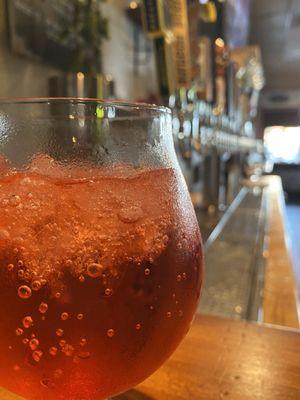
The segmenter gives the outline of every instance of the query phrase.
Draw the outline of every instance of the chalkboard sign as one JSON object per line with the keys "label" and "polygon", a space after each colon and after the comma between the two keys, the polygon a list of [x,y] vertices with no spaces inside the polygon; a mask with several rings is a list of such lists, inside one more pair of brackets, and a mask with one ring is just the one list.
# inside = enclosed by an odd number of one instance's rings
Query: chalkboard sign
{"label": "chalkboard sign", "polygon": [[63,69],[72,50],[71,46],[62,43],[62,33],[66,23],[71,22],[74,12],[72,1],[68,0],[7,0],[8,22],[11,46],[13,51],[21,55],[25,55],[35,60],[45,62]]}

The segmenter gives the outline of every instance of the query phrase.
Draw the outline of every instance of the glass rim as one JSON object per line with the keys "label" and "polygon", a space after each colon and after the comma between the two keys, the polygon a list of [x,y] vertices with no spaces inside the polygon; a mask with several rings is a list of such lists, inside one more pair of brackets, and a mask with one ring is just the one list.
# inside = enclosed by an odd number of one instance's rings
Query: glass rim
{"label": "glass rim", "polygon": [[143,111],[150,111],[160,113],[171,114],[171,110],[168,107],[140,102],[131,102],[119,100],[115,100],[95,98],[87,98],[65,97],[2,97],[0,100],[0,105],[5,104],[9,105],[18,104],[56,104],[89,104],[100,105],[106,107],[127,108],[128,110]]}

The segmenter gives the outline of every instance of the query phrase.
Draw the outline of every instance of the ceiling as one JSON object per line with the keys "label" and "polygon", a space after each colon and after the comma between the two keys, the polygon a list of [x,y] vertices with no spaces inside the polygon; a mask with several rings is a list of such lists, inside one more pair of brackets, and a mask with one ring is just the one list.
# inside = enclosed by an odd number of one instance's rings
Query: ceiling
{"label": "ceiling", "polygon": [[261,45],[267,84],[266,89],[273,90],[300,90],[300,0],[252,0],[251,33],[251,43],[255,43]]}

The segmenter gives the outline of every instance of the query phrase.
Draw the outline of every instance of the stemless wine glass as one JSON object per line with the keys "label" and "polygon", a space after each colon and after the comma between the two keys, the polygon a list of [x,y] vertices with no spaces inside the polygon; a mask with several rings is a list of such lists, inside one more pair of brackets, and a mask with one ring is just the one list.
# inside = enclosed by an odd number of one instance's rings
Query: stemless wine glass
{"label": "stemless wine glass", "polygon": [[173,352],[188,330],[197,306],[202,280],[202,249],[200,233],[188,192],[177,162],[173,144],[170,111],[162,107],[95,100],[61,99],[17,99],[0,101],[0,386],[29,400],[67,400],[102,399],[122,392],[141,382],[159,367]]}

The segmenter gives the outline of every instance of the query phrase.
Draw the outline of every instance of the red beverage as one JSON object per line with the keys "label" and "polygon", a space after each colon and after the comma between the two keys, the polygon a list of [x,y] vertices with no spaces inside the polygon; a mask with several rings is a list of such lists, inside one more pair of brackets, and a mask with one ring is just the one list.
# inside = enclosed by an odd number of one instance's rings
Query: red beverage
{"label": "red beverage", "polygon": [[38,157],[26,171],[11,171],[4,165],[0,166],[0,349],[0,385],[30,400],[55,399],[67,400],[102,399],[113,393],[118,393],[140,382],[158,368],[175,349],[188,330],[198,303],[202,278],[202,252],[200,234],[190,200],[185,190],[180,190],[183,184],[181,175],[173,169],[137,169],[121,166],[112,169],[72,168],[72,173],[46,157]]}

